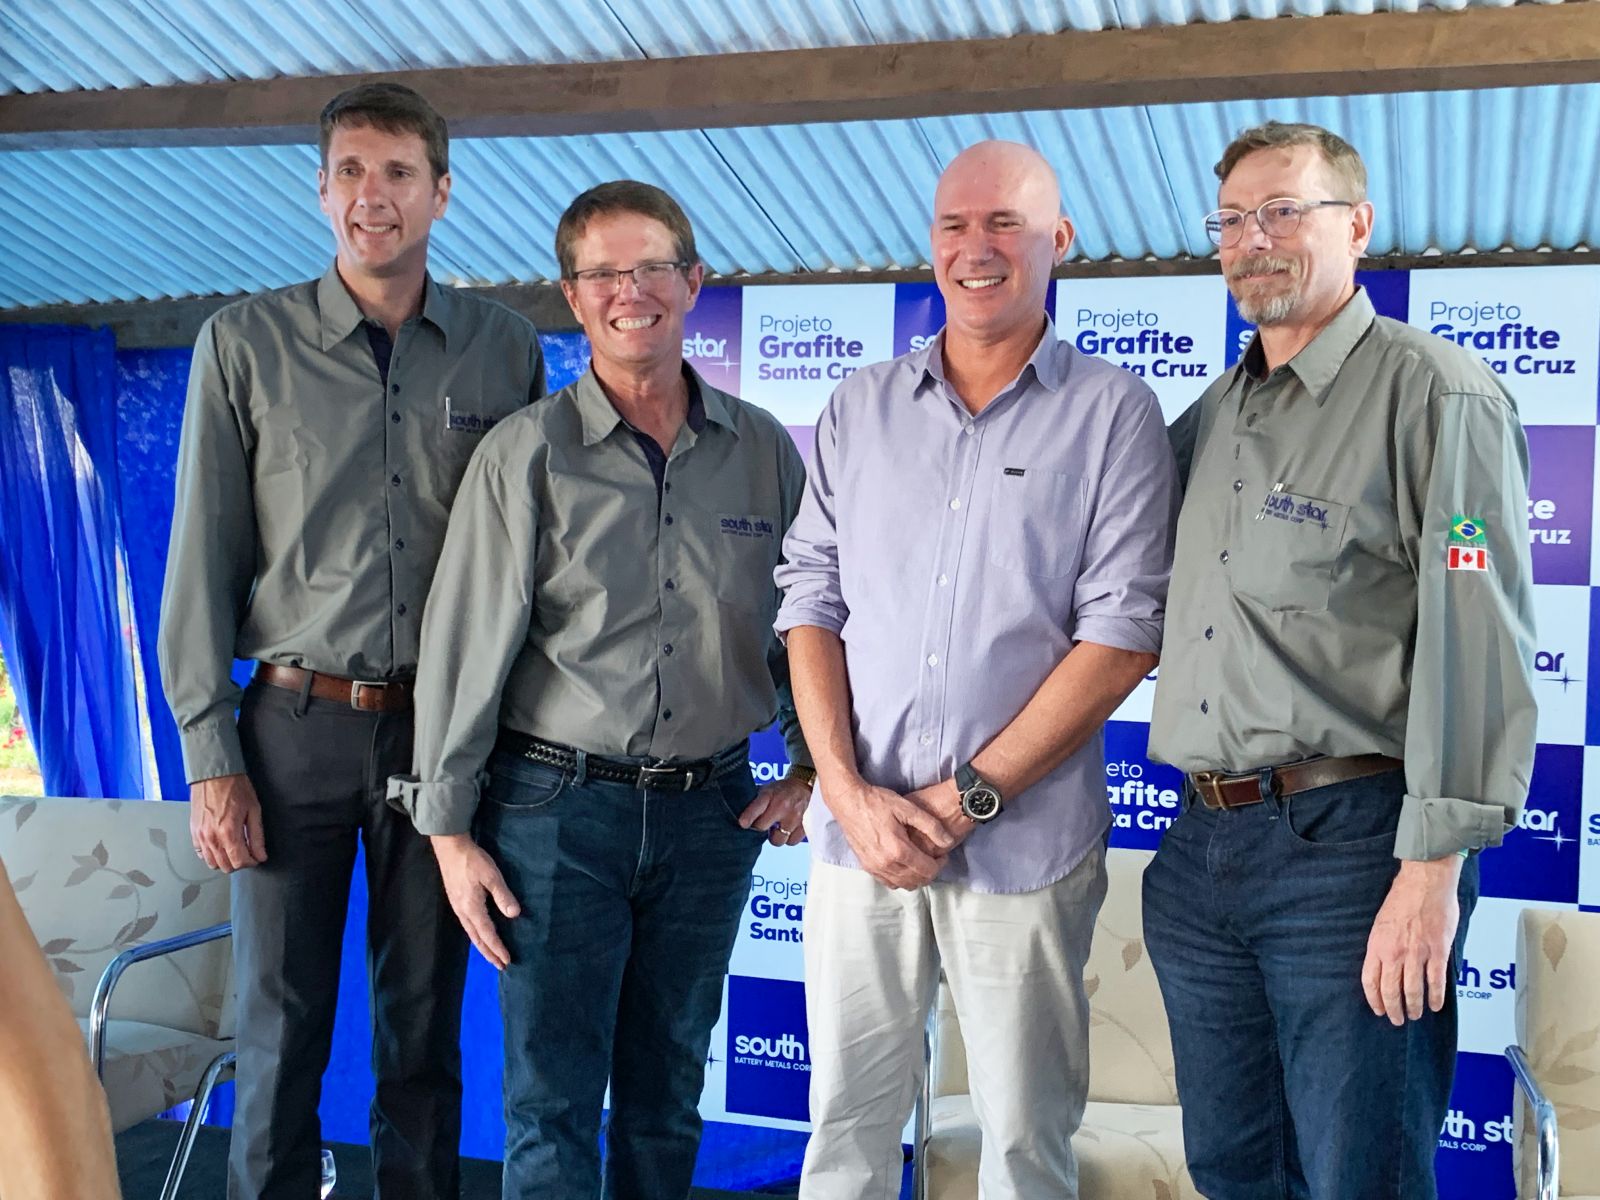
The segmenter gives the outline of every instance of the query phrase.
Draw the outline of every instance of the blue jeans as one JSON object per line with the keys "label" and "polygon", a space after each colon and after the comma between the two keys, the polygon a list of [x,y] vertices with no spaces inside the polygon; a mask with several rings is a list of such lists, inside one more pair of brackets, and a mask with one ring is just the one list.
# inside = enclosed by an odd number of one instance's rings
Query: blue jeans
{"label": "blue jeans", "polygon": [[[522,909],[515,920],[495,919],[512,958],[499,983],[504,1032],[506,1145],[502,1195],[507,1200],[582,1200],[683,1200],[689,1190],[701,1129],[698,1109],[710,1036],[721,1008],[723,981],[764,832],[739,828],[735,819],[757,790],[748,770],[741,769],[692,792],[666,792],[585,779],[496,751],[477,821],[477,839],[498,864]],[[612,1087],[603,1182],[598,1138],[607,1079]]]}
{"label": "blue jeans", "polygon": [[1459,891],[1461,914],[1442,1010],[1397,1028],[1368,1008],[1360,978],[1371,926],[1400,864],[1391,856],[1404,787],[1403,772],[1395,771],[1224,812],[1191,803],[1169,829],[1143,880],[1145,934],[1170,1021],[1189,1170],[1200,1193],[1215,1200],[1435,1200],[1433,1161],[1453,1082],[1457,1026],[1454,982],[1479,877],[1476,858],[1463,863]]}

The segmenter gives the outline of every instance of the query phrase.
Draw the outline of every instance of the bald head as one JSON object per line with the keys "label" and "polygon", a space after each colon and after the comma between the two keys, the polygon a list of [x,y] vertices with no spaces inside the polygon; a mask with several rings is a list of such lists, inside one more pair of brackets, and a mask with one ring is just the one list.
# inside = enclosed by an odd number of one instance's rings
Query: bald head
{"label": "bald head", "polygon": [[941,175],[935,194],[935,220],[947,211],[947,207],[970,197],[975,190],[999,202],[994,206],[1014,209],[1033,222],[1048,226],[1061,215],[1060,191],[1055,173],[1045,158],[1033,148],[1019,143],[989,139],[970,146],[956,156]]}
{"label": "bald head", "polygon": [[1044,320],[1044,304],[1052,268],[1064,258],[1074,235],[1070,224],[1061,214],[1060,189],[1053,169],[1035,149],[1016,143],[994,140],[977,143],[958,154],[942,174],[935,193],[931,243],[935,277],[946,303],[946,357],[959,356],[964,345],[981,347],[1012,339],[1036,338]]}

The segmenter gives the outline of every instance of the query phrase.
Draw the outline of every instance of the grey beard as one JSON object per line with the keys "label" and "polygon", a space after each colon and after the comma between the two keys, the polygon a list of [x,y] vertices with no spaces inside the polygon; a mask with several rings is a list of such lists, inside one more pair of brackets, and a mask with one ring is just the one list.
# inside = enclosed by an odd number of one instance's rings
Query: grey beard
{"label": "grey beard", "polygon": [[1272,326],[1286,322],[1293,312],[1299,297],[1297,288],[1289,292],[1266,297],[1259,300],[1248,300],[1235,296],[1236,306],[1242,319],[1248,323],[1258,326]]}

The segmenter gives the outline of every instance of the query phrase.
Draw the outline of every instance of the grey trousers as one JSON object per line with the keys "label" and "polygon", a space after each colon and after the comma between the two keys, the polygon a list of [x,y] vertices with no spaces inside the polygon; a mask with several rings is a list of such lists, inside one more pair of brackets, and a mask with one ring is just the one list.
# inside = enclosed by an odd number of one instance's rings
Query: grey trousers
{"label": "grey trousers", "polygon": [[228,1188],[229,1200],[314,1200],[319,1191],[321,1078],[329,1060],[349,889],[359,835],[364,847],[369,906],[367,932],[376,1092],[369,1115],[376,1194],[383,1200],[456,1200],[461,1098],[459,1030],[468,943],[444,895],[430,847],[404,815],[388,807],[383,799],[388,774],[410,770],[413,731],[411,713],[367,713],[256,682],[246,692],[238,721],[247,770],[262,805],[267,861],[232,875],[235,971],[238,1000],[237,1081]]}

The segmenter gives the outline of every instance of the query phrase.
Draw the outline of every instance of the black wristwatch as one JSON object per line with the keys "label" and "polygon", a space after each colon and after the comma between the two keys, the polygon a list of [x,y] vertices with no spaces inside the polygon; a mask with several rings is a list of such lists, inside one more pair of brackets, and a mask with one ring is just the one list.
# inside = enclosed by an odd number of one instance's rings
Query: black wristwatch
{"label": "black wristwatch", "polygon": [[1003,797],[998,788],[977,773],[969,761],[957,768],[954,779],[959,794],[963,814],[976,823],[981,824],[989,822],[999,815],[1003,808]]}

